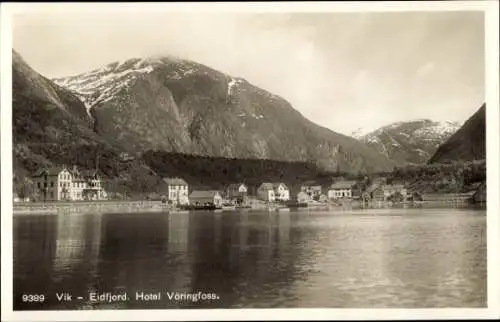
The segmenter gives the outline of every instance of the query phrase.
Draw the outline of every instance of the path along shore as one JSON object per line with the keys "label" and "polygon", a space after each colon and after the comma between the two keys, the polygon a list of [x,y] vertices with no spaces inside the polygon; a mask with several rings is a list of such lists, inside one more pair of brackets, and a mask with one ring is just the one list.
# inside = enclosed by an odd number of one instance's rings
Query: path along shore
{"label": "path along shore", "polygon": [[109,212],[139,212],[152,211],[163,212],[175,210],[173,206],[162,203],[158,201],[80,201],[75,202],[65,202],[15,203],[13,209],[13,214],[26,214],[49,213],[72,212],[100,212],[104,211]]}
{"label": "path along shore", "polygon": [[[118,213],[154,212],[186,213],[189,211],[179,211],[174,206],[163,203],[159,201],[77,201],[75,202],[65,202],[15,203],[13,209],[13,214],[41,214],[95,212]],[[275,205],[265,205],[262,203],[256,203],[247,209],[240,209],[244,212],[249,211],[284,211],[294,209],[302,211],[315,210],[330,210],[350,208],[356,209],[363,208],[381,208],[404,207],[448,207],[453,208],[458,207],[469,206],[465,203],[461,203],[442,201],[402,203],[395,204],[384,202],[376,202],[365,204],[357,202],[341,204],[326,204],[310,205],[309,207],[291,208]]]}

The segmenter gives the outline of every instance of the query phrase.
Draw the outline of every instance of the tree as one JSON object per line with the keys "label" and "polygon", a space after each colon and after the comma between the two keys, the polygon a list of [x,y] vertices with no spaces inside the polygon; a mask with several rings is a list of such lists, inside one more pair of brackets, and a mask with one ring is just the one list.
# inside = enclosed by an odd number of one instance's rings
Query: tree
{"label": "tree", "polygon": [[404,201],[404,196],[398,191],[396,191],[396,192],[392,194],[389,198],[390,201],[395,202],[400,202]]}

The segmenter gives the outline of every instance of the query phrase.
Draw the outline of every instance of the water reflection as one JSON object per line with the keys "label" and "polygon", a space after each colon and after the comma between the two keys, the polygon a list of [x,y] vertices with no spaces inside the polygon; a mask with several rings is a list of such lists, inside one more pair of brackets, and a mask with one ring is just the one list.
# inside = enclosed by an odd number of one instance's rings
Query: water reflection
{"label": "water reflection", "polygon": [[85,232],[86,230],[85,219],[90,217],[79,214],[70,215],[66,214],[56,215],[57,226],[56,227],[56,251],[52,263],[53,270],[56,274],[56,282],[64,278],[64,273],[66,272],[70,273],[73,267],[78,264],[83,258],[82,254],[86,245]]}
{"label": "water reflection", "polygon": [[[216,302],[176,302],[166,300],[147,303],[132,300],[126,303],[97,304],[86,301],[70,305],[51,300],[44,308],[108,308],[227,307],[261,308],[268,307],[472,307],[486,305],[486,275],[485,212],[418,209],[380,209],[374,211],[364,210],[336,213],[239,213],[235,212],[175,214],[152,213],[136,214],[69,214],[54,216],[36,216],[14,217],[14,253],[15,291],[18,297],[22,292],[66,290],[84,295],[90,291],[109,292],[127,291],[132,298],[136,291],[215,292],[221,299]],[[22,303],[16,301],[16,308],[35,309]]]}
{"label": "water reflection", "polygon": [[167,246],[169,252],[179,252],[186,253],[188,249],[189,223],[190,219],[190,215],[180,214],[172,214],[168,216],[168,248]]}
{"label": "water reflection", "polygon": [[192,278],[192,273],[191,260],[189,248],[191,244],[189,239],[190,233],[190,216],[185,214],[171,214],[168,218],[168,242],[167,249],[165,250],[163,266],[165,271],[163,279],[158,281],[158,288],[171,292],[185,292],[190,291],[190,286]]}

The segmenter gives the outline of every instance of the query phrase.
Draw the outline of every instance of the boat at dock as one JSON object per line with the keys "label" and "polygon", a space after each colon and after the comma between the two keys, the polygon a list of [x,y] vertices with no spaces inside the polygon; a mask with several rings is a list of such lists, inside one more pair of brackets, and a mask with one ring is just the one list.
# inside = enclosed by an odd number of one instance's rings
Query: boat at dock
{"label": "boat at dock", "polygon": [[292,208],[303,208],[308,207],[308,203],[304,202],[300,203],[299,202],[291,201],[286,204],[287,207]]}
{"label": "boat at dock", "polygon": [[179,207],[180,210],[188,210],[186,211],[195,210],[199,210],[210,211],[221,210],[223,209],[219,206],[213,205],[184,205]]}

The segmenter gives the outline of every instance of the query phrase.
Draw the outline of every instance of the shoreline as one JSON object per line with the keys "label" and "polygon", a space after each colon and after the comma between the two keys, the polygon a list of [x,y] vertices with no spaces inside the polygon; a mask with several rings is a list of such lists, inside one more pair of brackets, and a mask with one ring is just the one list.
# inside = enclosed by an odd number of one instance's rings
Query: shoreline
{"label": "shoreline", "polygon": [[[123,212],[127,213],[140,212],[162,212],[176,214],[185,214],[196,211],[179,209],[170,205],[161,203],[160,201],[103,201],[81,202],[61,202],[39,203],[24,203],[14,204],[13,211],[13,215],[46,214],[93,212],[101,212],[110,213]],[[242,213],[261,211],[278,212],[284,212],[295,211],[302,212],[311,210],[318,211],[342,210],[347,208],[352,209],[373,209],[396,208],[417,208],[431,206],[443,208],[482,208],[486,209],[486,203],[480,204],[472,204],[464,202],[458,202],[441,200],[439,201],[426,201],[399,203],[392,203],[374,202],[366,204],[355,202],[338,205],[327,204],[323,205],[313,205],[306,207],[294,207],[275,205],[263,206],[265,205],[256,205],[250,208],[236,209],[235,212]]]}
{"label": "shoreline", "polygon": [[58,202],[36,203],[22,203],[13,206],[13,214],[54,214],[68,212],[86,212],[90,211],[123,212],[160,212],[175,211],[176,209],[170,205],[164,204],[160,202],[148,201],[92,201],[94,202],[84,201],[82,202],[79,201],[75,202]]}

